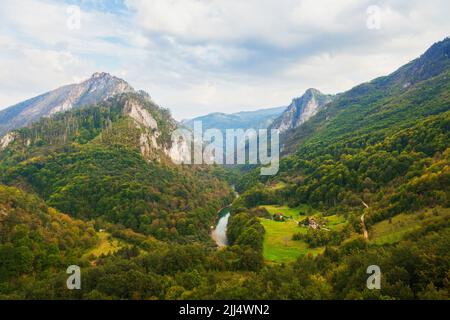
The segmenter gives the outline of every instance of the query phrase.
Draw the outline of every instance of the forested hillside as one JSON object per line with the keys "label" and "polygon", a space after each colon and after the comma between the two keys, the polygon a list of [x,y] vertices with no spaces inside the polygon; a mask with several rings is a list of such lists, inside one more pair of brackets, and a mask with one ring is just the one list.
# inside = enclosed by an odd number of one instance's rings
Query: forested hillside
{"label": "forested hillside", "polygon": [[[281,160],[280,172],[270,183],[280,181],[285,184],[281,190],[271,191],[267,189],[267,197],[276,203],[283,202],[295,206],[305,202],[333,213],[343,213],[362,208],[361,200],[379,208],[369,215],[369,220],[376,220],[375,216],[389,216],[403,211],[438,205],[447,206],[450,198],[446,187],[449,183],[448,159],[450,92],[450,66],[449,61],[450,39],[435,45],[420,58],[391,75],[357,87],[341,95],[323,111],[292,134],[285,142],[288,148],[293,148],[295,143],[297,151]],[[257,172],[253,172],[242,178],[238,185],[240,192],[250,188],[258,181]],[[431,72],[426,66],[434,66]],[[439,71],[434,67],[439,65]]]}
{"label": "forested hillside", "polygon": [[[209,239],[209,227],[214,215],[226,202],[230,194],[229,188],[213,176],[209,167],[175,166],[165,152],[171,145],[171,133],[175,125],[168,112],[158,107],[145,97],[138,94],[124,94],[98,105],[68,112],[44,119],[28,127],[13,132],[14,139],[2,153],[0,157],[1,178],[3,183],[18,186],[38,194],[50,205],[77,218],[86,219],[99,219],[114,223],[119,223],[128,228],[163,239],[183,241]],[[142,107],[141,113],[146,117],[136,118],[136,106]],[[153,129],[144,121],[155,122]]]}
{"label": "forested hillside", "polygon": [[11,292],[13,298],[16,286],[20,286],[21,279],[27,278],[28,285],[33,286],[33,282],[46,277],[47,274],[55,270],[63,270],[72,264],[76,264],[84,252],[95,245],[98,239],[93,224],[76,220],[49,207],[37,197],[26,193],[18,189],[0,185],[0,297],[5,293]]}
{"label": "forested hillside", "polygon": [[[412,258],[414,250],[440,255],[449,249],[449,240],[435,241],[440,236],[446,238],[449,232],[448,219],[450,200],[450,145],[450,38],[431,47],[424,55],[390,75],[356,87],[341,95],[313,118],[295,130],[288,132],[283,143],[287,155],[281,161],[279,174],[273,177],[261,177],[256,169],[240,177],[237,188],[243,194],[233,205],[236,212],[249,212],[269,207],[279,217],[284,211],[286,222],[270,223],[264,218],[258,218],[267,233],[264,245],[268,247],[265,258],[284,260],[283,254],[291,254],[292,250],[305,250],[317,256],[315,266],[336,247],[341,253],[350,244],[358,244],[361,255],[378,254],[383,263],[394,266],[390,251],[405,250],[411,255],[410,268],[402,271],[409,280],[393,277],[393,282],[398,281],[398,287],[393,291],[386,290],[387,297],[417,298],[433,291],[434,297],[448,297],[448,273],[450,267],[448,258],[434,260],[432,270],[427,276],[425,270],[420,277],[429,284],[412,284],[412,276],[428,258],[422,257]],[[348,298],[354,288],[337,288],[341,285],[335,282],[334,289],[339,291],[338,298]],[[367,259],[354,252],[351,260],[359,264],[363,261],[380,261],[372,258]],[[333,252],[335,262],[339,265],[350,258]],[[291,220],[300,219],[300,229]],[[418,287],[428,292],[418,294]],[[279,233],[285,234],[281,241]],[[394,265],[401,269],[401,263]],[[352,298],[360,297],[360,292]]]}

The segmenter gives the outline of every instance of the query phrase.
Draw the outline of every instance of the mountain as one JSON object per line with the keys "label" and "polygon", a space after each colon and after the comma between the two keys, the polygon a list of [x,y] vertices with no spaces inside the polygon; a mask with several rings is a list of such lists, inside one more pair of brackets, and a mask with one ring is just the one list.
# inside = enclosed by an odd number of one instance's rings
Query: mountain
{"label": "mountain", "polygon": [[[437,206],[448,207],[450,196],[447,186],[449,179],[449,149],[450,133],[449,126],[450,104],[450,37],[431,46],[423,55],[389,75],[357,86],[341,94],[303,125],[287,133],[283,142],[286,157],[281,161],[279,174],[271,179],[270,183],[283,182],[283,200],[293,206],[306,203],[331,212],[359,212],[361,205],[361,199],[370,204],[371,210],[366,219],[371,224],[404,212]],[[239,191],[252,189],[256,184],[257,171],[241,178],[242,184],[237,185]]]}
{"label": "mountain", "polygon": [[319,90],[311,88],[307,90],[301,97],[293,99],[291,103],[281,115],[275,120],[271,126],[271,128],[280,130],[280,132],[284,132],[290,129],[295,129],[307,121],[313,116],[319,112],[323,107],[334,99],[334,95],[328,95],[322,94]]}
{"label": "mountain", "polygon": [[212,129],[212,128],[224,131],[227,129],[260,129],[267,128],[272,122],[275,119],[285,110],[285,107],[278,107],[274,108],[264,109],[254,111],[242,112],[230,114],[220,113],[213,113],[187,120],[182,121],[182,124],[187,127],[192,128],[195,121],[201,121],[203,126],[203,130]]}
{"label": "mountain", "polygon": [[448,89],[450,62],[450,38],[446,38],[430,47],[427,51],[418,58],[403,66],[391,74],[359,85],[337,96],[327,107],[303,125],[288,133],[283,139],[283,148],[285,153],[293,153],[311,137],[317,144],[324,145],[340,141],[346,138],[361,136],[366,136],[369,132],[390,130],[391,132],[411,126],[419,119],[448,110]]}
{"label": "mountain", "polygon": [[117,94],[128,92],[133,92],[134,90],[128,83],[123,80],[106,73],[95,73],[87,80],[81,83],[68,85],[30,99],[0,111],[0,137],[11,130],[22,127],[40,119],[40,118],[50,116],[58,112],[65,111],[82,106],[97,103]]}
{"label": "mountain", "polygon": [[[57,145],[69,143],[75,141],[82,144],[86,143],[98,135],[97,139],[104,143],[120,144],[129,147],[134,147],[140,150],[143,157],[149,161],[156,160],[160,161],[164,157],[175,161],[183,155],[177,150],[178,144],[174,144],[172,149],[171,135],[178,125],[168,110],[161,108],[152,101],[148,94],[141,92],[119,94],[96,105],[74,109],[73,112],[59,112],[49,117],[45,117],[25,127],[9,132],[0,141],[0,151],[13,144],[15,148],[32,147],[37,144],[46,145]],[[96,122],[93,124],[87,123],[90,119]]]}
{"label": "mountain", "polygon": [[224,204],[231,195],[231,189],[223,182],[218,180],[213,173],[214,168],[175,165],[172,159],[177,153],[178,144],[172,144],[171,136],[177,125],[167,110],[159,107],[146,94],[133,92],[120,94],[94,105],[74,109],[44,118],[26,127],[9,132],[7,142],[0,151],[0,181],[7,185],[16,186],[40,196],[48,205],[79,219],[99,219],[124,226],[159,239],[184,242],[209,239],[210,222],[213,216]]}
{"label": "mountain", "polygon": [[203,126],[203,130],[212,129],[218,129],[224,132],[227,129],[264,129],[266,128],[279,129],[281,133],[290,129],[294,129],[304,123],[321,110],[325,105],[333,100],[336,96],[323,94],[318,89],[308,89],[301,97],[293,99],[291,103],[288,107],[279,107],[247,112],[242,112],[230,114],[220,113],[213,113],[187,120],[182,120],[182,125],[192,129],[195,121],[201,121]]}

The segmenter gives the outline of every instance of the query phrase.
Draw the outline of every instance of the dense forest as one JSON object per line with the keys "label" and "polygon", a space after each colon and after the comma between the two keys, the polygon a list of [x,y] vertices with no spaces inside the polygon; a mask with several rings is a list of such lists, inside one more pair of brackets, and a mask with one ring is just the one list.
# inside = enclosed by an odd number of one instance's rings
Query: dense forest
{"label": "dense forest", "polygon": [[[448,216],[443,216],[437,211],[438,220],[431,224],[425,223],[415,232],[405,235],[404,240],[396,245],[386,246],[371,245],[362,238],[356,238],[340,246],[329,246],[321,256],[313,257],[308,255],[291,264],[273,265],[264,265],[261,254],[263,233],[257,219],[258,211],[253,211],[235,214],[229,228],[231,246],[221,250],[199,243],[185,245],[163,242],[122,229],[115,232],[129,244],[112,255],[98,257],[93,265],[84,257],[80,257],[80,252],[95,243],[95,233],[93,227],[79,222],[75,224],[70,218],[50,209],[36,199],[12,188],[2,188],[1,197],[13,206],[20,201],[21,205],[12,212],[20,212],[23,217],[20,226],[6,232],[4,228],[12,223],[2,221],[1,271],[2,275],[1,298],[52,299],[329,299],[447,299],[450,286],[450,275],[448,271],[450,233]],[[81,290],[70,291],[65,289],[66,273],[62,267],[75,260],[83,269],[83,286]],[[372,291],[365,288],[365,266],[375,262],[384,270],[382,291]],[[45,222],[25,220],[32,214],[40,214]],[[58,230],[60,219],[64,219],[66,230]]]}

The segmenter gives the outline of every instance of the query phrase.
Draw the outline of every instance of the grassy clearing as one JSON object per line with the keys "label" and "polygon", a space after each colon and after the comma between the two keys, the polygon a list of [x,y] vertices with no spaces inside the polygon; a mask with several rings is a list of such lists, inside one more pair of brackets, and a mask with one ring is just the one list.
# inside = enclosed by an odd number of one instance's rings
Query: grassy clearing
{"label": "grassy clearing", "polygon": [[120,249],[124,247],[124,246],[119,240],[112,238],[110,233],[105,232],[98,232],[97,235],[99,239],[97,246],[89,251],[83,256],[87,258],[93,257],[97,258],[101,256],[102,254],[106,255],[111,254],[116,252]]}
{"label": "grassy clearing", "polygon": [[390,220],[385,220],[370,227],[369,231],[370,239],[373,242],[377,244],[391,244],[399,242],[403,237],[406,234],[420,228],[421,224],[425,222],[441,219],[445,217],[450,217],[450,209],[446,208],[439,208],[441,209],[425,210],[409,214],[400,214],[395,216]]}
{"label": "grassy clearing", "polygon": [[302,232],[306,232],[306,228],[302,228],[298,226],[298,222],[302,217],[301,212],[307,212],[308,206],[303,206],[296,208],[290,208],[286,206],[262,206],[268,210],[270,214],[281,213],[287,217],[292,217],[292,220],[288,220],[284,222],[279,222],[268,219],[261,219],[261,223],[265,229],[266,233],[264,241],[264,248],[263,253],[266,260],[279,263],[292,261],[308,253],[317,254],[323,250],[322,248],[312,249],[308,248],[307,244],[301,241],[293,241],[292,237],[295,233]]}
{"label": "grassy clearing", "polygon": [[334,231],[338,231],[345,227],[348,223],[344,216],[340,215],[331,215],[333,216],[328,216],[324,218],[327,220],[326,227]]}
{"label": "grassy clearing", "polygon": [[286,187],[286,184],[283,182],[278,182],[270,187],[272,188],[270,189],[274,190],[278,190],[282,189]]}
{"label": "grassy clearing", "polygon": [[313,209],[307,205],[300,205],[299,207],[293,208],[289,208],[288,206],[284,206],[264,205],[266,206],[261,206],[268,210],[270,214],[274,215],[272,214],[280,213],[287,217],[292,217],[292,219],[297,220],[302,219],[302,217],[304,217],[308,215],[317,215],[321,213]]}
{"label": "grassy clearing", "polygon": [[278,222],[266,219],[261,219],[261,222],[265,229],[266,233],[264,241],[264,247],[263,254],[266,260],[282,263],[280,262],[287,262],[292,261],[308,253],[316,254],[323,249],[312,249],[308,248],[307,244],[302,241],[293,241],[292,237],[295,233],[302,232],[306,232],[306,228],[300,228],[294,221]]}
{"label": "grassy clearing", "polygon": [[297,222],[298,222],[304,219],[308,216],[322,217],[327,220],[327,227],[332,230],[338,230],[343,227],[348,223],[344,216],[342,215],[323,216],[322,213],[308,206],[308,205],[303,204],[298,207],[294,208],[290,208],[286,206],[280,206],[266,205],[261,207],[266,208],[271,215],[278,213],[282,214],[286,217],[290,217]]}

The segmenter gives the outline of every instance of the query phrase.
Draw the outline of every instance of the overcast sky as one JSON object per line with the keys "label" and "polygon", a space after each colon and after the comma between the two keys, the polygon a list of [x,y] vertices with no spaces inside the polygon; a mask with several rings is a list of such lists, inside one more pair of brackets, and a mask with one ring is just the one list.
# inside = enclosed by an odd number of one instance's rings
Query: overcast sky
{"label": "overcast sky", "polygon": [[[360,83],[389,73],[418,56],[435,42],[450,35],[450,1],[446,0],[243,0],[71,0],[64,1],[42,0],[2,0],[0,6],[0,109],[66,84],[82,81],[97,71],[104,71],[125,79],[135,88],[147,91],[157,103],[170,109],[177,120],[213,112],[232,112],[288,105],[292,98],[300,95],[311,86],[327,93],[343,92]],[[80,21],[76,9],[80,7]]]}

